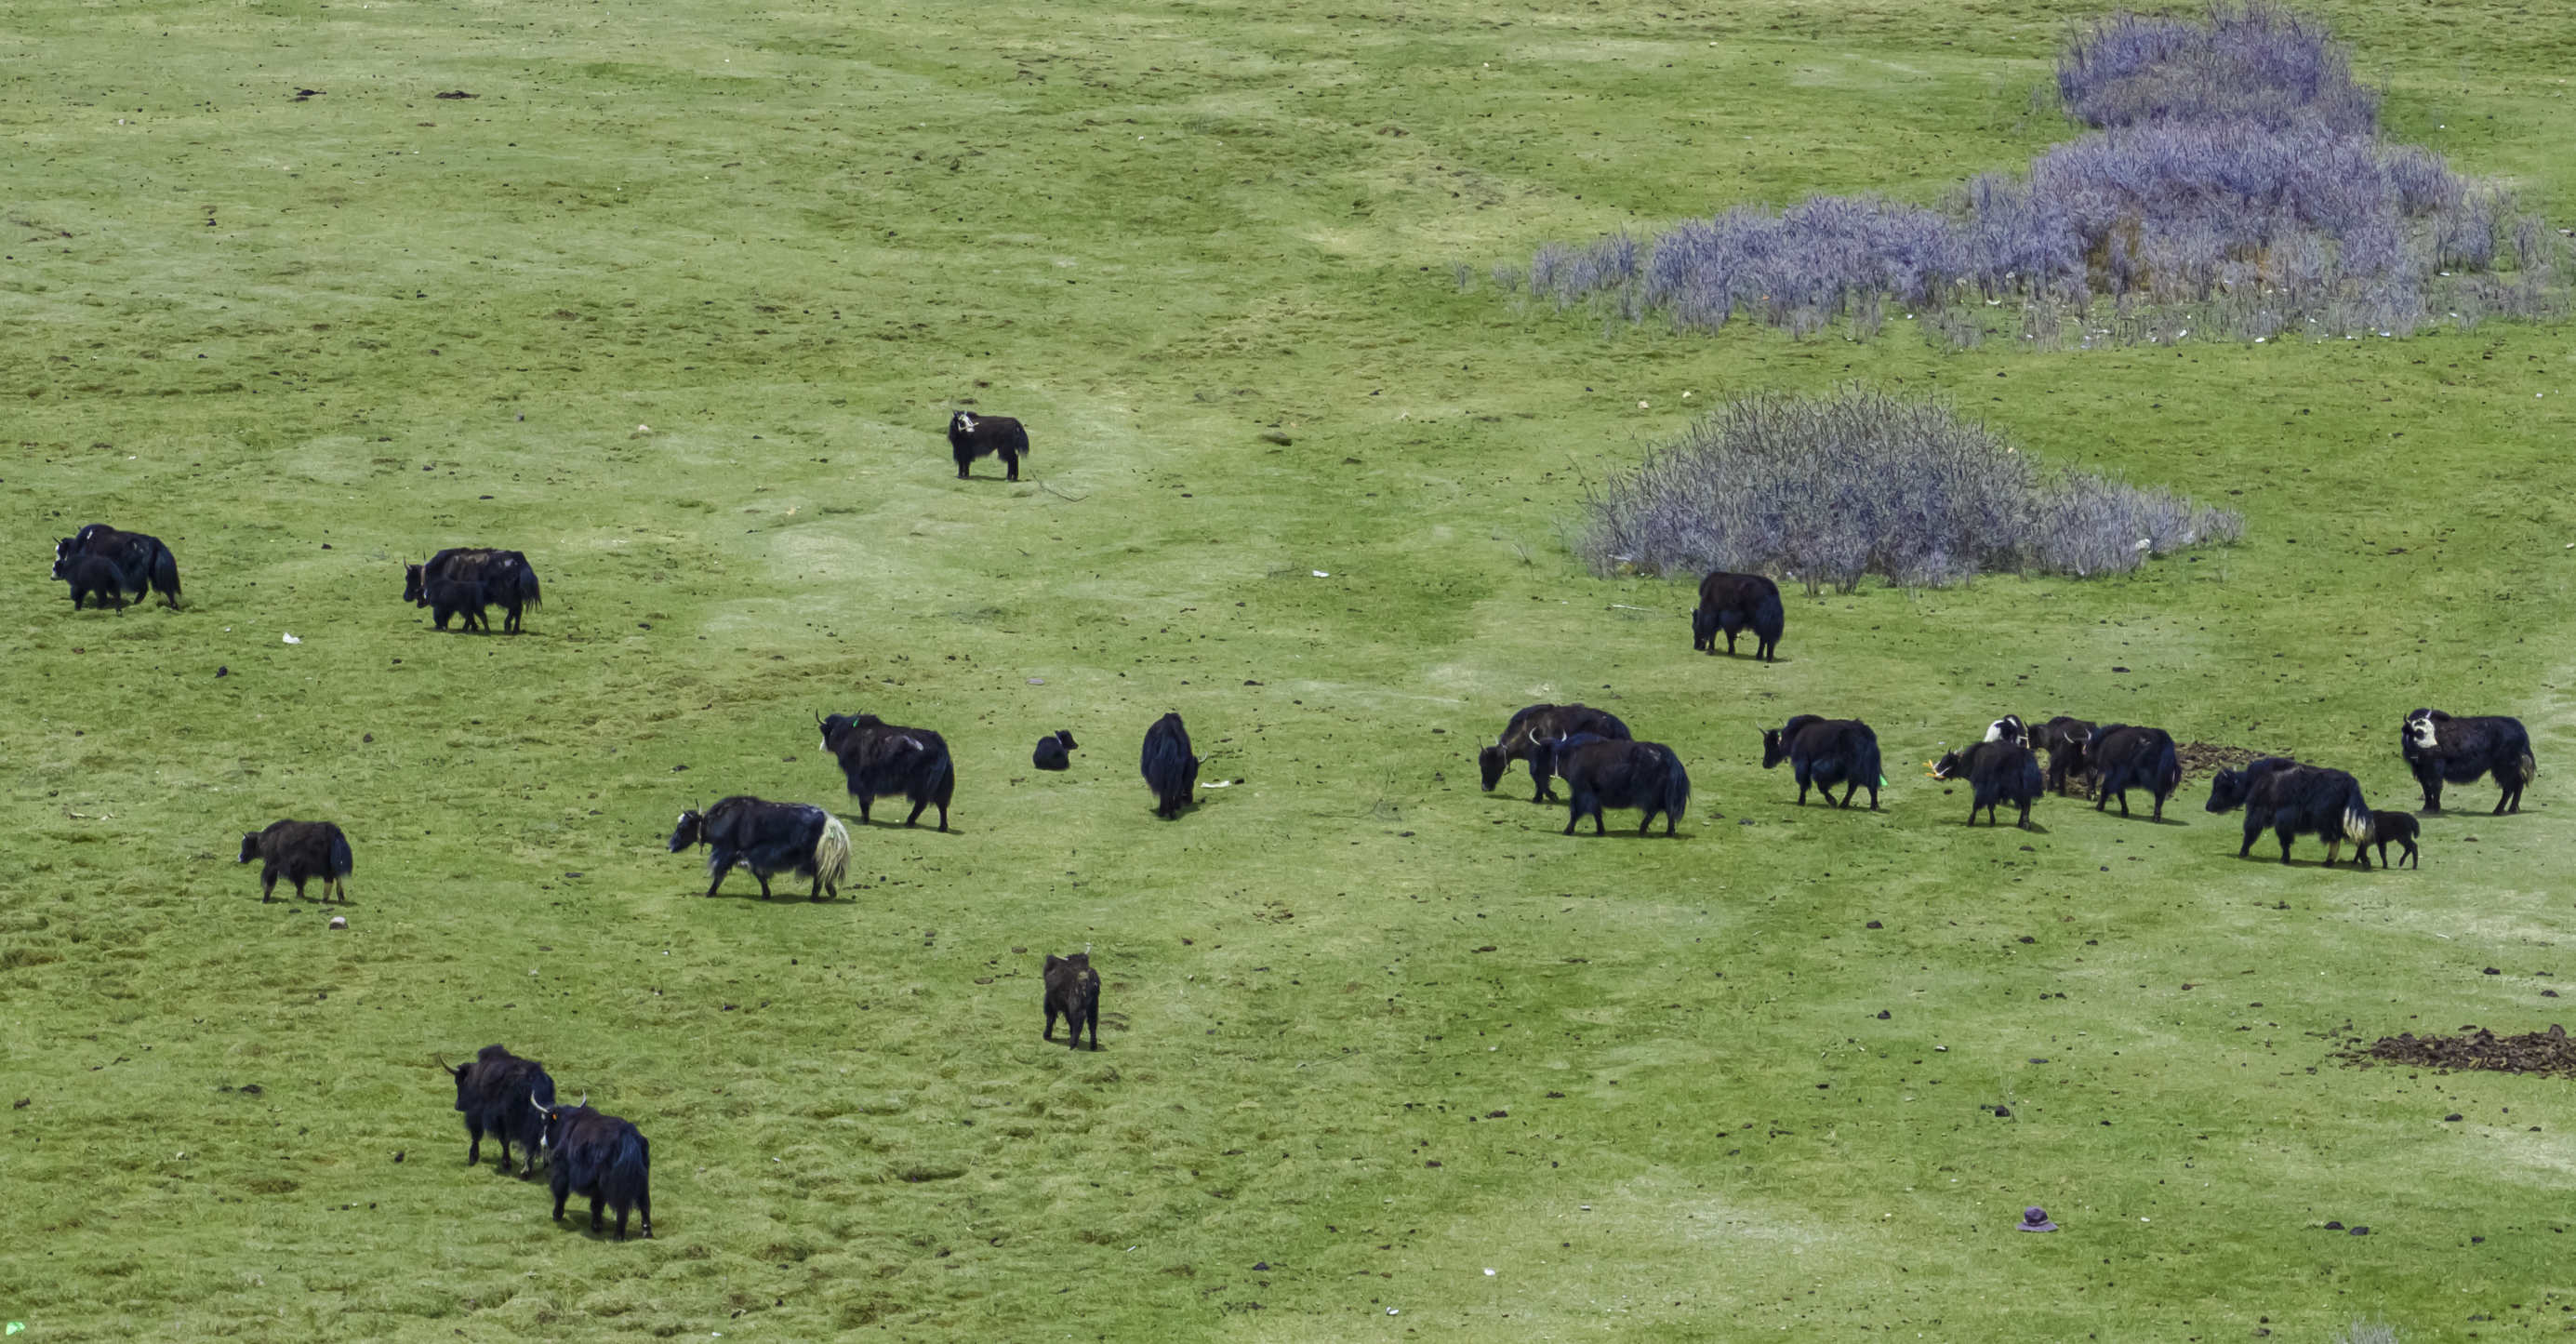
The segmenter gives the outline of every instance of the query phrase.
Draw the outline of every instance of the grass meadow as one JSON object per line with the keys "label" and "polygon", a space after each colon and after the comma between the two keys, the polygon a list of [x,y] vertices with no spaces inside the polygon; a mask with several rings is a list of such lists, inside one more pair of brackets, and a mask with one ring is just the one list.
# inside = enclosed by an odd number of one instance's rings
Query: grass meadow
{"label": "grass meadow", "polygon": [[[1900,320],[1870,343],[1737,326],[1707,338],[1526,304],[1487,278],[1541,242],[1820,189],[1924,199],[2066,133],[2028,110],[2071,4],[1361,5],[1355,2],[762,7],[695,3],[25,0],[0,32],[0,518],[0,768],[0,1310],[28,1339],[1541,1339],[2312,1340],[2381,1313],[2411,1342],[2566,1328],[2576,1127],[2559,1080],[2340,1068],[2349,1039],[2559,1020],[2570,900],[2576,347],[2565,328],[2498,323],[2404,340],[1951,353]],[[2133,576],[1792,597],[1778,664],[1689,653],[1686,584],[1588,577],[1565,545],[1586,490],[1719,397],[1853,382],[1945,396],[2033,451],[2244,511],[2244,543],[2157,559]],[[2411,706],[2522,716],[2543,771],[2519,817],[2490,818],[2491,786],[2455,787],[2414,872],[2243,862],[2193,780],[2158,824],[2046,799],[2033,832],[1977,828],[1919,765],[2005,711],[2131,721],[2352,769],[2378,807],[2414,806],[2396,727]],[[2387,98],[2389,127],[2570,216],[2569,26],[2543,11],[2452,2],[2325,7]],[[839,902],[769,901],[661,848],[676,812],[731,792],[845,805],[811,716],[867,710],[946,734],[961,772],[952,833],[854,824],[854,883]],[[542,1188],[464,1167],[446,1060],[499,1040],[650,1137],[657,1239],[618,1244],[551,1221]],[[1601,704],[1682,753],[1698,790],[1680,839],[1567,838],[1520,774],[1481,794],[1472,757],[1517,706],[1544,698]],[[402,560],[461,543],[524,549],[547,592],[520,637],[439,634],[399,599]],[[1799,711],[1868,719],[1892,782],[1881,812],[1799,809],[1755,733]],[[94,520],[160,535],[179,556],[186,606],[75,613],[47,572],[53,539]],[[260,901],[238,837],[282,816],[338,821],[356,846],[351,905]],[[1100,1054],[1039,1041],[1040,958],[1089,946],[1106,982]],[[1160,824],[1133,764],[1143,727],[1172,708],[1210,757],[1197,810]],[[939,433],[955,405],[1027,421],[1035,480],[956,479]],[[1083,744],[1065,776],[1029,768],[1034,739],[1065,727]],[[2066,1230],[2013,1233],[2032,1202]]]}

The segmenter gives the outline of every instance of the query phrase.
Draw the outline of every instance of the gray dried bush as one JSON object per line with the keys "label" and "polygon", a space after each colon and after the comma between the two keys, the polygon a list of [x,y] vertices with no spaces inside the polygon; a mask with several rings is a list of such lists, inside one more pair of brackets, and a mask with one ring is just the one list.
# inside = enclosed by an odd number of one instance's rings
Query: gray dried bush
{"label": "gray dried bush", "polygon": [[1586,501],[1588,520],[1574,548],[1596,572],[1637,571],[1689,578],[1711,569],[1764,573],[1803,584],[1808,592],[1851,591],[1869,574],[1901,586],[1944,586],[1998,570],[2085,576],[2130,571],[2150,555],[2241,537],[2242,515],[2200,505],[2160,487],[2140,487],[2088,470],[2049,470],[1947,404],[1854,387],[1826,396],[1761,393],[1716,409],[1673,442],[1649,448],[1636,470],[1596,490]]}

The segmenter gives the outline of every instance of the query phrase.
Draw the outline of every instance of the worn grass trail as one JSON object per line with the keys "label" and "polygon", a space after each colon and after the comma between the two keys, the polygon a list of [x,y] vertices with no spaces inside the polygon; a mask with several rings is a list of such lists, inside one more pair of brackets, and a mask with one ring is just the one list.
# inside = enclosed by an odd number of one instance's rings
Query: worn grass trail
{"label": "worn grass trail", "polygon": [[[0,1047],[7,1053],[0,1312],[47,1338],[1264,1337],[2307,1337],[2373,1309],[2432,1340],[2539,1316],[2562,1289],[2550,1181],[2574,1160],[2557,1083],[2337,1070],[2342,1036],[2548,1022],[2565,926],[2569,506],[2566,333],[2503,325],[2400,342],[2021,355],[1743,331],[1689,340],[1521,307],[1481,275],[1540,240],[1814,188],[1926,195],[2047,141],[2024,96],[2066,12],[2037,6],[1536,11],[1006,7],[871,13],[637,5],[20,6],[5,51],[5,183],[0,732]],[[1795,597],[1777,665],[1690,655],[1684,587],[1579,575],[1557,540],[1593,481],[1717,396],[1851,380],[1943,393],[2036,451],[2242,507],[2249,540],[2116,579]],[[2157,825],[2048,800],[2033,833],[1975,828],[1916,765],[2006,711],[2122,719],[2351,768],[2382,807],[2412,802],[2393,734],[2413,705],[2522,715],[2544,770],[2522,816],[2488,819],[2481,785],[2428,823],[2420,874],[2247,863],[2189,786]],[[730,791],[840,804],[810,716],[866,708],[947,734],[961,770],[954,833],[859,826],[849,900],[768,902],[660,848],[675,813]],[[2334,14],[2392,86],[2391,124],[2554,204],[2568,157],[2555,21],[2455,5]],[[656,1241],[617,1246],[550,1223],[540,1191],[460,1164],[462,1138],[437,1064],[499,1039],[646,1131],[656,1154]],[[1473,752],[1523,702],[1602,703],[1684,755],[1698,790],[1681,839],[1561,838],[1562,811],[1475,790]],[[525,549],[546,585],[521,637],[439,635],[397,599],[402,559],[473,542]],[[180,557],[187,606],[77,616],[44,573],[50,540],[93,520],[157,533]],[[1806,710],[1869,718],[1890,760],[1882,812],[1796,809],[1754,730]],[[338,820],[357,846],[346,933],[314,902],[259,903],[237,837],[283,815]],[[1043,482],[955,481],[937,430],[956,403],[1027,420]],[[1100,1055],[1038,1041],[1040,957],[1089,945],[1106,979]],[[1199,809],[1156,824],[1132,752],[1171,707],[1210,757]],[[1029,769],[1030,744],[1059,727],[1084,744],[1065,776]],[[2048,1239],[2004,1230],[2033,1201],[2068,1226]]]}

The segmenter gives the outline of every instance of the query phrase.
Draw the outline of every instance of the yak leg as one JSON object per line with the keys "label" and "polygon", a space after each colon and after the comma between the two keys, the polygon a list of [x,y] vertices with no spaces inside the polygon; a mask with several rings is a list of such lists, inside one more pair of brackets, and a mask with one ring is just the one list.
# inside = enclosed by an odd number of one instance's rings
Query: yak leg
{"label": "yak leg", "polygon": [[1095,1005],[1089,1017],[1088,1021],[1092,1051],[1098,1052],[1100,1048],[1097,1032],[1098,1028],[1098,1020],[1095,1001]]}
{"label": "yak leg", "polygon": [[2019,804],[2019,818],[2017,822],[2018,827],[2025,829],[2029,828],[2029,818],[2031,806],[2030,800],[2024,799]]}
{"label": "yak leg", "polygon": [[755,876],[761,888],[761,896],[764,901],[769,900],[771,896],[771,892],[768,874],[762,870],[754,869]]}
{"label": "yak leg", "polygon": [[2157,822],[2161,822],[2161,811],[2166,795],[2158,794],[2154,796],[2154,804],[2152,819]]}
{"label": "yak leg", "polygon": [[[2336,836],[2325,837],[2326,855],[2324,866],[2332,868],[2338,861],[2342,839]],[[2367,870],[2368,864],[2365,856],[2361,861],[2361,866]]]}
{"label": "yak leg", "polygon": [[569,1191],[567,1187],[558,1187],[555,1192],[556,1197],[552,1216],[554,1220],[561,1222]]}
{"label": "yak leg", "polygon": [[621,1204],[617,1210],[617,1222],[615,1232],[616,1239],[622,1242],[626,1236],[630,1207]]}
{"label": "yak leg", "polygon": [[2285,866],[2291,864],[2291,851],[2295,833],[2290,826],[2284,825],[2276,829],[2282,852],[2281,861]]}
{"label": "yak leg", "polygon": [[[908,827],[914,826],[921,814],[930,805],[926,799],[915,803],[904,824]],[[944,808],[942,829],[944,829]]]}
{"label": "yak leg", "polygon": [[1046,1023],[1041,1039],[1051,1042],[1059,1013],[1056,1007],[1049,1005],[1046,1010]]}
{"label": "yak leg", "polygon": [[946,803],[940,803],[939,808],[940,818],[938,828],[943,834],[949,830],[948,819],[948,809]]}
{"label": "yak leg", "polygon": [[292,878],[296,891],[296,897],[299,901],[305,898],[308,877],[299,875]]}
{"label": "yak leg", "polygon": [[270,903],[273,899],[273,890],[278,877],[272,872],[262,874],[263,903]]}
{"label": "yak leg", "polygon": [[479,1146],[484,1132],[479,1123],[469,1118],[467,1123],[470,1137],[467,1164],[470,1168],[479,1164]]}
{"label": "yak leg", "polygon": [[1018,457],[1016,453],[1005,452],[1002,454],[1006,467],[1006,479],[1011,482],[1016,482],[1018,478]]}
{"label": "yak leg", "polygon": [[590,1228],[594,1233],[603,1230],[604,1222],[602,1214],[605,1203],[605,1198],[595,1195],[591,1199],[591,1207]]}
{"label": "yak leg", "polygon": [[735,856],[733,851],[719,845],[715,850],[711,859],[712,879],[706,896],[711,898],[716,895],[723,881],[732,868]]}
{"label": "yak leg", "polygon": [[637,1210],[640,1216],[642,1236],[646,1239],[652,1239],[650,1216],[649,1192],[639,1192],[637,1200]]}
{"label": "yak leg", "polygon": [[2262,830],[2260,823],[2249,815],[2243,831],[2243,842],[2240,847],[2239,859],[2249,857],[2251,847]]}

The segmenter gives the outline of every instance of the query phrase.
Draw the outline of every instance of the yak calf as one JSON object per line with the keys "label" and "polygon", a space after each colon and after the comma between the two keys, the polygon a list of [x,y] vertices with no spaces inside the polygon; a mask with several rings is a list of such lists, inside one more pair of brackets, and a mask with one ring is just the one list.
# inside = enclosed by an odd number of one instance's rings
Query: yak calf
{"label": "yak calf", "polygon": [[616,1239],[624,1241],[630,1210],[640,1210],[643,1237],[652,1238],[649,1187],[649,1146],[635,1125],[621,1118],[605,1115],[587,1106],[586,1092],[579,1103],[567,1108],[532,1096],[530,1100],[544,1120],[541,1144],[547,1155],[555,1219],[560,1222],[568,1196],[576,1194],[591,1199],[591,1232],[601,1232],[603,1203],[617,1212]]}
{"label": "yak calf", "polygon": [[115,565],[104,557],[92,555],[72,555],[58,558],[53,569],[53,578],[68,583],[70,597],[77,611],[83,608],[85,596],[95,595],[99,608],[113,608],[120,616],[126,603],[122,577]]}
{"label": "yak calf", "polygon": [[1069,753],[1078,747],[1069,731],[1060,730],[1039,740],[1033,753],[1032,761],[1034,768],[1047,771],[1063,771],[1069,769]]}
{"label": "yak calf", "polygon": [[1101,979],[1090,965],[1087,951],[1064,958],[1050,954],[1046,959],[1043,979],[1046,1022],[1041,1038],[1051,1042],[1059,1015],[1068,1023],[1068,1049],[1078,1049],[1086,1024],[1090,1031],[1092,1050],[1098,1052],[1098,1002]]}
{"label": "yak calf", "polygon": [[[2356,857],[2366,847],[2377,845],[2381,867],[2390,867],[2387,852],[2387,845],[2393,842],[2401,847],[2400,861],[2420,869],[2420,859],[2417,838],[2420,833],[2420,825],[2416,817],[2403,811],[2373,811],[2365,828],[2365,834],[2356,845]],[[2361,866],[2369,866],[2365,858]]]}
{"label": "yak calf", "polygon": [[258,859],[265,861],[262,874],[263,904],[273,900],[273,889],[281,877],[292,882],[301,900],[308,880],[318,878],[324,881],[324,901],[337,889],[343,904],[348,900],[343,879],[353,871],[353,856],[348,840],[335,823],[281,820],[260,831],[244,834],[238,862],[246,864]]}

